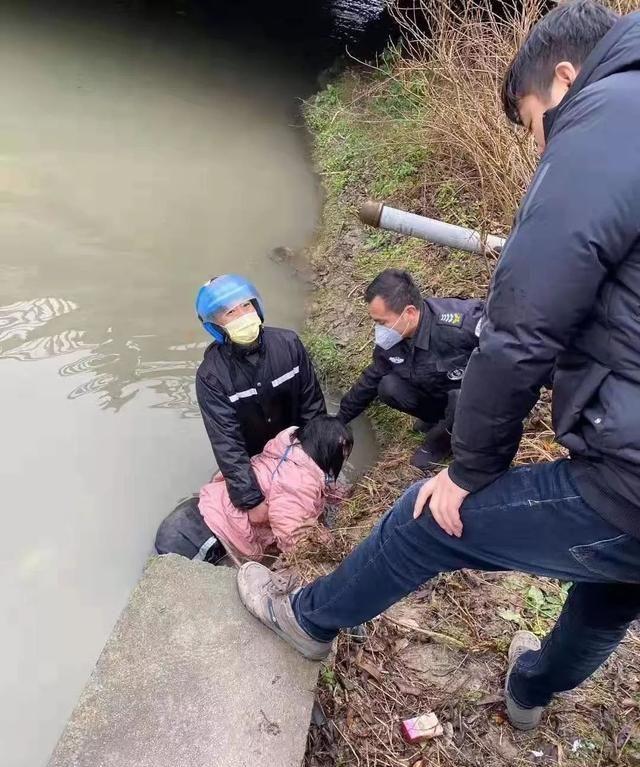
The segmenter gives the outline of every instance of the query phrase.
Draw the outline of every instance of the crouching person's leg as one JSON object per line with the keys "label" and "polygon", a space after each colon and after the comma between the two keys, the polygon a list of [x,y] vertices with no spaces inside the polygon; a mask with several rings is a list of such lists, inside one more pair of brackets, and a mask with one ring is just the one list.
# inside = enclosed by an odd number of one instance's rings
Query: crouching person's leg
{"label": "crouching person's leg", "polygon": [[623,638],[630,624],[640,613],[640,585],[621,583],[578,583],[572,587],[556,625],[540,646],[539,641],[527,632],[518,632],[511,647],[510,656],[511,667],[507,677],[506,692],[507,709],[512,724],[520,729],[532,729],[539,723],[544,708],[556,693],[573,689],[594,673],[613,652]]}
{"label": "crouching person's leg", "polygon": [[390,373],[382,378],[378,387],[378,398],[383,404],[412,416],[422,422],[424,427],[427,428],[442,420],[447,404],[446,397],[434,397],[428,396],[409,381],[404,379],[397,375]]}
{"label": "crouching person's leg", "polygon": [[378,396],[381,402],[395,409],[413,416],[417,419],[414,429],[425,432],[424,443],[415,451],[410,464],[426,472],[432,471],[451,454],[451,430],[455,405],[455,392],[437,397],[430,396],[399,376],[390,373],[381,379],[378,389]]}
{"label": "crouching person's leg", "polygon": [[198,507],[199,499],[197,495],[183,501],[163,520],[156,534],[155,547],[159,554],[175,553],[190,559],[199,560],[215,563],[225,555],[225,550],[222,544],[206,524],[201,515]]}
{"label": "crouching person's leg", "polygon": [[410,463],[417,468],[423,471],[428,475],[442,465],[445,460],[451,455],[451,439],[457,402],[460,389],[455,389],[448,392],[445,400],[436,400],[441,407],[442,401],[446,403],[442,417],[436,424],[426,431],[425,438],[423,444],[417,448],[412,457]]}

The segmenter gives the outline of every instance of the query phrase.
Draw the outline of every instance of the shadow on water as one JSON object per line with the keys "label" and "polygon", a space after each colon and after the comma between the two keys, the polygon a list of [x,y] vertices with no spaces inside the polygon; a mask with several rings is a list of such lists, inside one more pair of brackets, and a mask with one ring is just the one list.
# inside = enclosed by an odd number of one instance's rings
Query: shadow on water
{"label": "shadow on water", "polygon": [[0,307],[0,358],[32,362],[52,357],[75,358],[60,365],[58,372],[63,378],[79,376],[83,379],[70,390],[67,396],[72,400],[88,394],[96,395],[100,407],[117,411],[129,402],[144,385],[149,384],[159,396],[153,408],[174,408],[184,417],[199,417],[198,405],[194,398],[193,383],[196,370],[207,342],[172,343],[170,339],[157,334],[133,335],[118,332],[117,320],[112,320],[112,327],[106,328],[104,340],[96,342],[95,335],[85,330],[70,328],[46,334],[57,318],[78,310],[78,306],[74,301],[52,297],[42,297]]}

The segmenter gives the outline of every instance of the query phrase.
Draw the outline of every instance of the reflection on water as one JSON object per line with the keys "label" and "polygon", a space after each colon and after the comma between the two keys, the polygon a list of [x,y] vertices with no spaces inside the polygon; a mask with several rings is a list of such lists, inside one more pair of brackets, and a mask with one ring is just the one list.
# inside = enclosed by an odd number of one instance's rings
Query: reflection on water
{"label": "reflection on water", "polygon": [[203,352],[207,345],[206,341],[187,344],[165,344],[158,337],[147,335],[118,338],[111,328],[107,329],[107,338],[97,345],[90,342],[85,331],[69,328],[48,334],[48,326],[61,316],[71,313],[79,307],[72,301],[49,297],[14,303],[0,308],[0,358],[33,361],[66,355],[86,349],[86,355],[60,365],[58,372],[63,377],[82,375],[84,380],[69,391],[68,398],[72,399],[89,394],[97,395],[97,402],[101,408],[117,411],[135,396],[142,387],[150,385],[159,396],[153,408],[174,408],[182,417],[199,417],[199,410],[194,395],[193,381],[198,361],[184,358],[184,353]]}
{"label": "reflection on water", "polygon": [[0,356],[26,360],[37,359],[52,355],[66,353],[74,348],[67,348],[67,343],[73,343],[73,339],[77,337],[76,331],[68,331],[63,334],[39,338],[12,348],[8,342],[24,341],[37,329],[47,325],[51,319],[67,314],[77,309],[77,305],[72,301],[54,298],[41,298],[29,301],[21,301],[5,306],[0,306]]}

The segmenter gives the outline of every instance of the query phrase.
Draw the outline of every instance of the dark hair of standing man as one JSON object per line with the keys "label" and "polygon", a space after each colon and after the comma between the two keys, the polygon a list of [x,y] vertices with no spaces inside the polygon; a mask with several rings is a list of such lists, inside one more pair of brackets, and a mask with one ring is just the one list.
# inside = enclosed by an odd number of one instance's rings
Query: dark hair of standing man
{"label": "dark hair of standing man", "polygon": [[383,271],[369,284],[365,291],[364,297],[367,304],[371,303],[377,296],[383,299],[387,309],[399,314],[408,306],[413,306],[419,309],[422,304],[422,297],[420,292],[409,273],[404,270],[390,268]]}
{"label": "dark hair of standing man", "polygon": [[534,27],[508,67],[502,84],[501,97],[503,108],[509,120],[516,124],[522,124],[518,109],[518,102],[525,96],[534,94],[544,99],[548,96],[556,65],[563,61],[569,62],[578,70],[594,48],[620,18],[614,11],[593,0],[571,0],[557,6],[542,18]]}

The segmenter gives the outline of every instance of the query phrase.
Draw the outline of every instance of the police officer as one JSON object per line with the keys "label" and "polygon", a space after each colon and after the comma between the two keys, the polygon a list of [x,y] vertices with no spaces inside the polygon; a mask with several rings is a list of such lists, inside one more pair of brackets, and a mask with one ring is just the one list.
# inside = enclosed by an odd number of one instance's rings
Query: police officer
{"label": "police officer", "polygon": [[208,281],[199,291],[196,301],[196,311],[201,322],[215,342],[207,349],[196,376],[196,392],[202,415],[218,466],[226,482],[231,501],[236,508],[247,510],[254,525],[267,521],[267,506],[250,464],[250,457],[262,451],[266,442],[291,425],[302,426],[317,415],[326,413],[325,401],[311,361],[297,334],[291,330],[265,327],[263,302],[255,287],[243,277],[236,275],[224,275]]}
{"label": "police officer", "polygon": [[346,423],[358,416],[376,397],[387,405],[418,418],[416,428],[426,432],[424,442],[414,455],[410,463],[425,471],[444,460],[451,453],[451,433],[456,401],[467,362],[477,343],[484,303],[474,299],[444,298],[423,299],[409,272],[396,269],[387,269],[377,276],[365,291],[365,300],[375,324],[375,344],[372,362],[342,400],[338,416]]}

